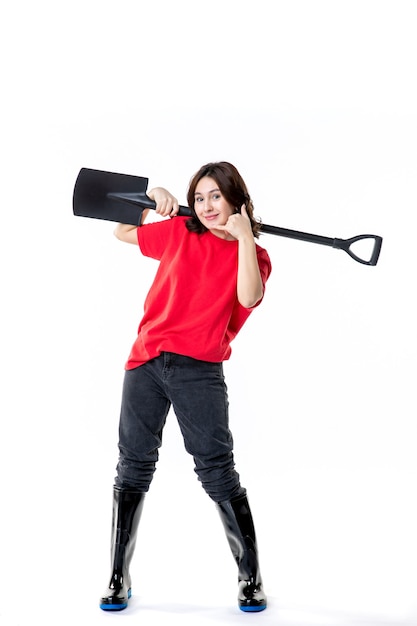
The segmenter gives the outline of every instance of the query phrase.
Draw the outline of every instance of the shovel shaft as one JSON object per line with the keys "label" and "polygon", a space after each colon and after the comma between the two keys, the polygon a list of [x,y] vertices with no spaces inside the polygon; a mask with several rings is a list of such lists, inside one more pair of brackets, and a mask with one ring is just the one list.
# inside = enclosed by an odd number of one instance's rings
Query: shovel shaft
{"label": "shovel shaft", "polygon": [[264,232],[268,234],[272,234],[298,240],[307,241],[320,244],[329,246],[334,247],[334,239],[332,238],[322,236],[308,233],[300,231],[283,228],[266,224],[261,224],[261,232]]}

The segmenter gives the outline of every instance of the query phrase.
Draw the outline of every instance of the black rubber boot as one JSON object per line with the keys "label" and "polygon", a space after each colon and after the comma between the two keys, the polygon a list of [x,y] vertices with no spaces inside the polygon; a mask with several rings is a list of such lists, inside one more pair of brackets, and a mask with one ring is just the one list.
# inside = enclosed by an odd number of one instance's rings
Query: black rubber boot
{"label": "black rubber boot", "polygon": [[247,612],[258,612],[264,610],[267,606],[267,600],[262,587],[262,581],[259,568],[258,557],[254,525],[246,494],[229,501],[224,501],[217,504],[218,508],[232,553],[238,565],[238,581],[239,585],[238,604],[241,610]]}
{"label": "black rubber boot", "polygon": [[133,489],[120,489],[113,487],[113,509],[111,551],[111,574],[109,586],[100,601],[100,608],[104,610],[117,611],[124,609],[128,606],[128,601],[131,596],[131,582],[129,568],[133,554],[136,541],[137,530],[142,512],[145,494]]}

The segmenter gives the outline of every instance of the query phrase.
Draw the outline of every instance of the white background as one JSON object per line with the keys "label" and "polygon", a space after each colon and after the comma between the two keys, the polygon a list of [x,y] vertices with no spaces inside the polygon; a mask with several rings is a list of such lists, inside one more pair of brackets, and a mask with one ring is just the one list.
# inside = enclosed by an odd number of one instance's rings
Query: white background
{"label": "white background", "polygon": [[[415,229],[417,145],[416,32],[415,1],[304,1],[188,0],[39,2],[7,2],[1,10],[1,287],[1,543],[0,623],[5,626],[27,626],[39,618],[43,624],[109,624],[112,619],[141,624],[182,624],[383,625],[417,624],[416,371]],[[271,606],[260,615],[245,615],[236,608],[236,570],[215,508],[198,483],[182,443],[173,413],[169,416],[159,466],[144,511],[132,572],[134,596],[127,611],[113,616],[98,610],[98,599],[108,581],[111,490],[117,457],[117,428],[123,370],[156,266],[112,236],[113,224],[72,216],[72,190],[81,166],[150,177],[150,186],[165,185],[184,203],[189,178],[204,162],[227,159],[236,165],[247,182],[257,213],[265,223],[341,238],[369,232],[385,237],[378,266],[361,266],[340,250],[263,234],[274,267],[264,301],[236,339],[231,360],[226,365],[237,466],[249,495],[257,529],[263,577]]]}

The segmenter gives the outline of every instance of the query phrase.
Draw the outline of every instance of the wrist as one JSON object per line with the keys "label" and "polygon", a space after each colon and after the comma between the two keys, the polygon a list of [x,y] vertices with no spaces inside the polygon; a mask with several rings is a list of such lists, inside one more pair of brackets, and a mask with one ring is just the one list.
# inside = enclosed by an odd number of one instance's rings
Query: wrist
{"label": "wrist", "polygon": [[252,232],[245,232],[238,236],[237,238],[239,243],[246,246],[255,248],[255,241]]}

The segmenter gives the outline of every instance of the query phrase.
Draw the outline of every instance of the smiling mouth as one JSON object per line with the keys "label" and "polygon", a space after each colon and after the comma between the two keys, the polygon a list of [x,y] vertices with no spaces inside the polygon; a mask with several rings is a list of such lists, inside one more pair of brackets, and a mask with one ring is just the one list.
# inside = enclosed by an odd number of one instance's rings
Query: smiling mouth
{"label": "smiling mouth", "polygon": [[218,214],[212,214],[204,216],[204,219],[209,220],[209,221],[214,219],[218,217]]}

